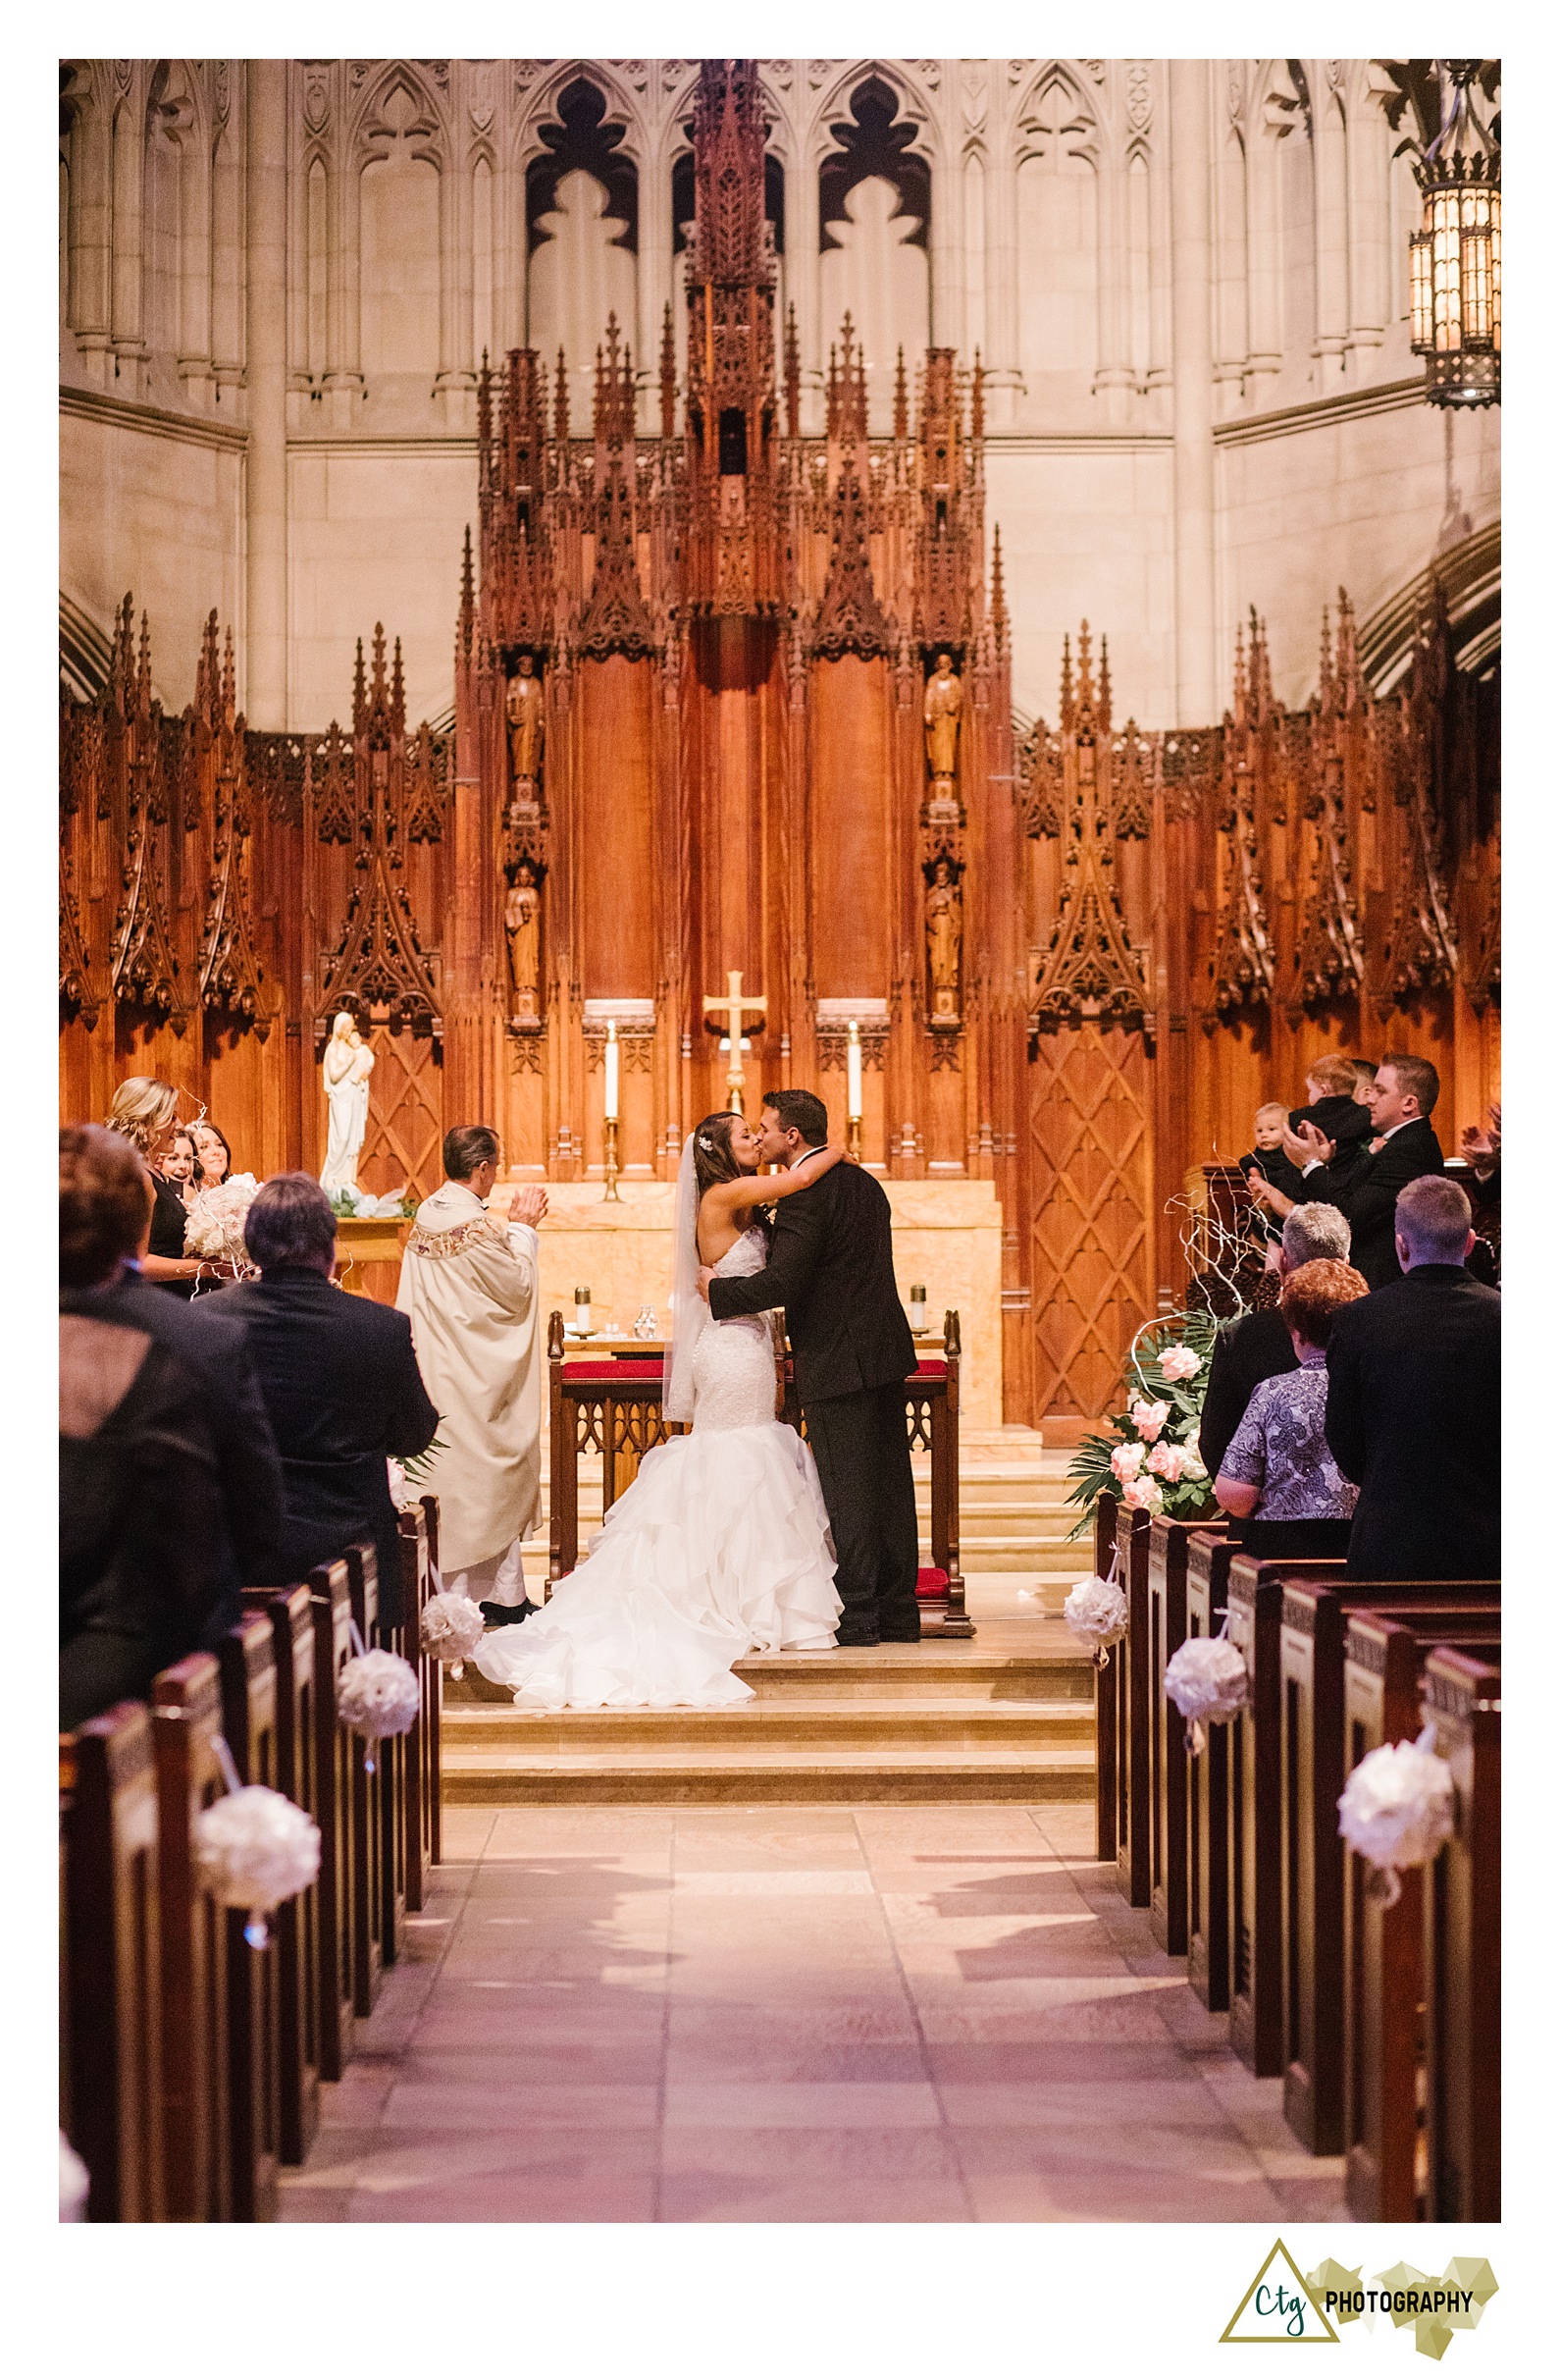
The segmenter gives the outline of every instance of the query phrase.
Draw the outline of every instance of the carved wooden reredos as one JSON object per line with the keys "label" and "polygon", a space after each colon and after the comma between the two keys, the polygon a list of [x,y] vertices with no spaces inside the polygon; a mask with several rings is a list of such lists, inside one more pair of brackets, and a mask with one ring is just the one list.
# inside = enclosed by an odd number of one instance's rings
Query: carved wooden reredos
{"label": "carved wooden reredos", "polygon": [[[872,435],[865,363],[848,318],[830,355],[822,435],[803,436],[795,327],[778,317],[760,89],[750,62],[704,61],[696,99],[685,349],[668,307],[655,357],[632,355],[627,325],[603,322],[587,422],[561,361],[518,347],[481,374],[476,491],[456,622],[453,729],[407,724],[399,645],[364,619],[348,727],[260,734],[234,713],[232,652],[211,615],[193,703],[175,719],[153,698],[152,628],[127,597],[101,695],[62,696],[61,962],[64,1112],[99,1118],[126,1072],[161,1072],[209,1105],[244,1167],[319,1169],[326,1128],[318,1057],[337,1010],[352,1011],[377,1049],[366,1186],[433,1185],[442,1128],[480,1117],[499,1126],[510,1165],[565,1182],[601,1168],[604,1017],[623,1003],[620,1156],[626,1181],[670,1178],[691,1124],[726,1100],[730,1061],[711,1003],[735,972],[766,1004],[744,1025],[747,1107],[783,1083],[817,1083],[843,1127],[845,1034],[860,1007],[866,1161],[894,1176],[991,1179],[1004,1212],[1005,1405],[1014,1420],[1100,1412],[1130,1331],[1184,1286],[1177,1232],[1164,1205],[1205,1158],[1239,1154],[1262,1097],[1294,1099],[1317,1053],[1422,1049],[1443,1074],[1442,1142],[1478,1117],[1498,1080],[1498,680],[1460,675],[1432,586],[1412,669],[1382,698],[1364,682],[1346,596],[1324,630],[1317,696],[1298,713],[1276,705],[1262,622],[1241,633],[1233,709],[1206,730],[1160,732],[1114,720],[1107,641],[1084,625],[1064,655],[1059,714],[1014,740],[1000,539],[986,524],[980,362],[942,346],[901,357],[890,433]],[[660,395],[656,435],[635,422],[647,369]]]}

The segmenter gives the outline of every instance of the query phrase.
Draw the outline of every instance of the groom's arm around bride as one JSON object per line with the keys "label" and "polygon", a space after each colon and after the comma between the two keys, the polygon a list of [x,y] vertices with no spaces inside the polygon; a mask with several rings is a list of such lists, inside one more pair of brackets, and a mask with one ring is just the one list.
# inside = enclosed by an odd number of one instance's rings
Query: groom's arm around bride
{"label": "groom's arm around bride", "polygon": [[[858,1166],[843,1163],[778,1208],[766,1267],[756,1275],[700,1279],[715,1321],[785,1307],[798,1386],[839,1560],[836,1583],[844,1608],[839,1634],[841,1644],[919,1640],[916,1524],[903,1384],[916,1363],[913,1343],[894,1279],[890,1205],[878,1181]],[[762,1122],[764,1159],[791,1164],[827,1141],[827,1110],[809,1091],[781,1091],[764,1103]]]}

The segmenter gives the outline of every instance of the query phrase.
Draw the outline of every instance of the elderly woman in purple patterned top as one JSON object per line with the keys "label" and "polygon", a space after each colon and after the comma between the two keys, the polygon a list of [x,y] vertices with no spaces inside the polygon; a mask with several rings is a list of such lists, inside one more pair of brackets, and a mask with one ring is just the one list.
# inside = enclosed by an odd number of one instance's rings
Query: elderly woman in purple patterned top
{"label": "elderly woman in purple patterned top", "polygon": [[1301,1368],[1259,1383],[1220,1466],[1214,1489],[1220,1506],[1237,1522],[1245,1552],[1259,1559],[1329,1559],[1345,1557],[1358,1490],[1337,1469],[1324,1433],[1327,1384],[1326,1349],[1334,1313],[1369,1292],[1363,1275],[1337,1258],[1326,1258],[1300,1266],[1285,1277],[1278,1303]]}

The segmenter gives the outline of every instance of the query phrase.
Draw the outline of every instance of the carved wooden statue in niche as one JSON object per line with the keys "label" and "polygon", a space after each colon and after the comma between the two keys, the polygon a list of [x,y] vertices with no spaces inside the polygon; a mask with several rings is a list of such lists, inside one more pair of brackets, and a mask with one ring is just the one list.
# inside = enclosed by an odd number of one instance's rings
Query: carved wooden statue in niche
{"label": "carved wooden statue in niche", "polygon": [[962,894],[953,863],[942,855],[932,865],[924,906],[928,981],[929,1017],[934,1028],[956,1027],[962,1019],[961,976],[962,972]]}
{"label": "carved wooden statue in niche", "polygon": [[504,917],[513,988],[513,1023],[532,1028],[540,1024],[539,997],[541,892],[531,862],[521,861],[507,896]]}
{"label": "carved wooden statue in niche", "polygon": [[505,704],[512,780],[516,799],[527,798],[522,789],[529,786],[532,801],[540,777],[545,737],[544,697],[541,679],[536,675],[534,658],[527,652],[519,656],[516,674],[507,681]]}
{"label": "carved wooden statue in niche", "polygon": [[933,800],[951,801],[957,768],[958,745],[963,695],[962,682],[954,670],[950,653],[938,653],[935,671],[927,681],[923,711],[927,764],[933,781]]}

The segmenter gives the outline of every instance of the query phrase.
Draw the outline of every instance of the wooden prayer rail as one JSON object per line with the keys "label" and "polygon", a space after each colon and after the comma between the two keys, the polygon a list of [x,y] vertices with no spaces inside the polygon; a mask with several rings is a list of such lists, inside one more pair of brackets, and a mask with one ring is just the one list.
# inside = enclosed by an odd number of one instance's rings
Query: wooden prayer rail
{"label": "wooden prayer rail", "polygon": [[1452,1767],[1456,1789],[1454,1834],[1438,1856],[1424,1893],[1428,2185],[1429,2220],[1497,2222],[1501,2216],[1501,1829],[1500,1673],[1497,1666],[1452,1652],[1433,1652],[1426,1663],[1420,1718],[1435,1729],[1434,1748]]}
{"label": "wooden prayer rail", "polygon": [[[351,1651],[350,1617],[376,1629],[374,1548],[363,1545],[314,1572],[306,1586],[247,1591],[244,1615],[213,1655],[194,1653],[154,1679],[150,1706],[127,1700],[61,1740],[62,1948],[62,2128],[88,2167],[90,2221],[267,2221],[276,2217],[279,2167],[303,2162],[319,2122],[320,2080],[340,2078],[355,2019],[370,2014],[385,1965],[402,1943],[392,1913],[421,1903],[438,1842],[437,1682],[395,1764],[380,1758],[376,1779],[365,1776],[362,1742],[338,1721],[336,1680]],[[319,1880],[272,1915],[266,1947],[245,1941],[246,1912],[222,1909],[199,1881],[194,1855],[194,1822],[224,1791],[223,1739],[241,1782],[271,1784],[311,1814],[322,1832]],[[401,1634],[411,1639],[436,1576],[437,1501],[400,1518],[408,1617]]]}
{"label": "wooden prayer rail", "polygon": [[1343,1850],[1336,1810],[1344,1779],[1343,1666],[1346,1618],[1354,1611],[1377,1610],[1390,1614],[1438,1613],[1447,1637],[1460,1636],[1474,1605],[1489,1612],[1498,1640],[1499,1582],[1309,1582],[1291,1577],[1283,1587],[1279,1642],[1280,1879],[1285,2119],[1302,2142],[1318,2154],[1339,2154],[1343,2145]]}
{"label": "wooden prayer rail", "polygon": [[[637,1473],[643,1456],[684,1428],[663,1418],[663,1358],[583,1357],[567,1349],[561,1311],[554,1309],[548,1321],[549,1428],[549,1589],[579,1562],[579,1460],[581,1454],[601,1454],[603,1515]],[[961,1349],[960,1314],[946,1313],[943,1356],[920,1361],[906,1383],[908,1432],[911,1448],[928,1452],[931,1465],[930,1567],[919,1572],[921,1635],[968,1638],[976,1632],[967,1613],[960,1558],[958,1443]],[[798,1408],[791,1362],[777,1334],[777,1411],[806,1437],[805,1417]]]}
{"label": "wooden prayer rail", "polygon": [[[1346,2198],[1357,2219],[1413,2221],[1420,2210],[1418,2173],[1419,2107],[1424,2060],[1422,1870],[1404,1871],[1396,1902],[1387,1907],[1362,1858],[1343,1846],[1343,2138]],[[1476,1610],[1464,1622],[1448,1612],[1404,1612],[1389,1616],[1376,1612],[1352,1613],[1346,1625],[1343,1687],[1344,1761],[1349,1772],[1378,1746],[1417,1736],[1423,1665],[1429,1652],[1450,1650],[1498,1659],[1499,1614]]]}

